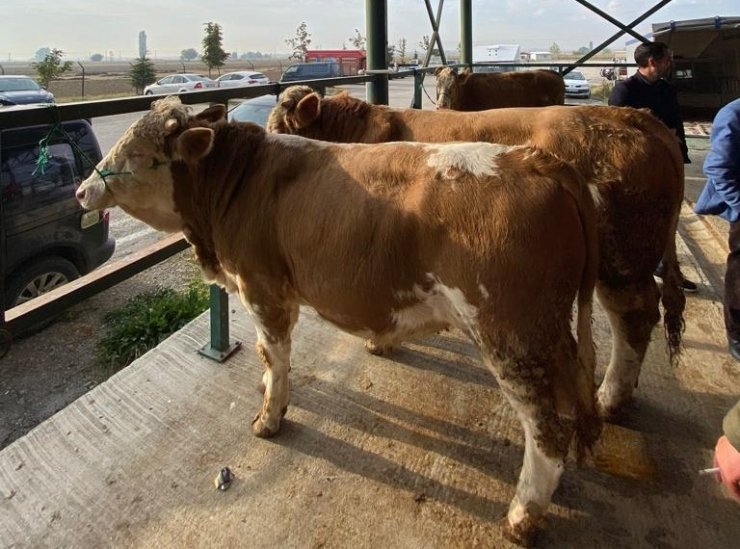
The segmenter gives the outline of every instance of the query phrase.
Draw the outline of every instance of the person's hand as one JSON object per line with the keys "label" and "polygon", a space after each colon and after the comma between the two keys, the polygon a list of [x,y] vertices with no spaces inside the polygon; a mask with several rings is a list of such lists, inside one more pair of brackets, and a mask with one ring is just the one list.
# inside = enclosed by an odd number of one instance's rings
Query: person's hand
{"label": "person's hand", "polygon": [[719,479],[736,499],[740,500],[740,452],[734,448],[726,436],[723,436],[718,439],[715,449],[714,462],[715,466],[719,468]]}

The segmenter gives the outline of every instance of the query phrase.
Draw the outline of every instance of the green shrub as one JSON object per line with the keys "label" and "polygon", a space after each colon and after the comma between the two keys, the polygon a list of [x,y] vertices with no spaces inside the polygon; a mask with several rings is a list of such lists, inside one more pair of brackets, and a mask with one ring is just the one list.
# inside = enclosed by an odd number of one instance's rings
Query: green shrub
{"label": "green shrub", "polygon": [[103,323],[105,334],[98,344],[98,353],[99,361],[103,366],[116,370],[123,368],[155,346],[207,309],[209,305],[209,287],[199,280],[191,283],[186,291],[179,292],[169,288],[161,288],[133,297],[121,308],[106,314]]}

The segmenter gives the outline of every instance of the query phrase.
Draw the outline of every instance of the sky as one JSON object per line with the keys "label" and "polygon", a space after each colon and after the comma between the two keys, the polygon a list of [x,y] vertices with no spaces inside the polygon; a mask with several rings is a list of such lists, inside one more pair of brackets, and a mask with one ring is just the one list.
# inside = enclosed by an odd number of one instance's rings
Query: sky
{"label": "sky", "polygon": [[[297,27],[304,21],[312,40],[311,47],[327,49],[349,47],[356,28],[365,36],[365,0],[114,0],[0,0],[0,63],[29,60],[42,46],[65,51],[65,59],[86,61],[95,52],[127,60],[138,56],[138,36],[140,31],[146,31],[149,58],[178,57],[183,49],[193,48],[200,51],[205,22],[216,22],[222,27],[224,50],[231,52],[289,53],[286,39],[295,37]],[[472,0],[473,26],[473,45],[518,44],[525,50],[548,50],[554,42],[565,52],[600,44],[619,29],[574,0]],[[432,29],[423,0],[387,0],[389,42],[396,45],[401,38],[406,38],[408,54],[413,53],[424,35],[431,35]],[[721,16],[740,16],[740,2],[736,0],[674,0],[635,28],[640,33],[650,33],[650,23]],[[657,4],[659,0],[590,0],[592,4],[626,25]],[[445,51],[456,52],[460,39],[459,0],[446,0],[440,22],[440,33]],[[626,34],[612,45],[611,49],[624,49]],[[439,0],[430,0],[435,14]]]}

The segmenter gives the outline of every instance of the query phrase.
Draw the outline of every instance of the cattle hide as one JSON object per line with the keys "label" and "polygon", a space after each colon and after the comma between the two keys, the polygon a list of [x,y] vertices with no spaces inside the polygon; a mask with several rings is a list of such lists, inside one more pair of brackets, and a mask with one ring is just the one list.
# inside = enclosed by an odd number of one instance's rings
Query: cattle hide
{"label": "cattle hide", "polygon": [[[473,113],[408,109],[402,110],[370,104],[345,94],[323,99],[307,87],[296,86],[287,89],[269,117],[267,130],[338,142],[422,141],[427,142],[476,141],[535,145],[571,163],[587,179],[597,204],[600,253],[600,264],[597,294],[608,315],[613,339],[611,360],[599,391],[599,403],[604,415],[617,414],[631,398],[653,329],[660,317],[658,306],[660,295],[653,277],[654,269],[663,255],[667,272],[663,282],[662,300],[665,310],[664,323],[672,361],[680,349],[685,299],[680,287],[681,277],[676,258],[675,237],[684,184],[683,162],[677,138],[667,127],[648,112],[622,107],[580,106],[490,110]],[[369,341],[368,346],[373,352],[384,352],[388,349]]]}
{"label": "cattle hide", "polygon": [[[131,127],[76,193],[85,208],[118,206],[147,222],[170,231],[184,230],[207,276],[237,293],[253,317],[258,336],[257,351],[264,364],[264,400],[251,428],[257,436],[275,435],[288,406],[291,335],[300,303],[314,307],[320,315],[345,330],[387,343],[452,325],[469,335],[521,420],[525,435],[524,463],[505,529],[519,543],[529,540],[558,483],[573,434],[581,452],[594,443],[600,431],[594,391],[594,352],[591,334],[591,302],[598,266],[595,209],[587,186],[573,167],[536,147],[495,145],[487,143],[342,145],[268,133],[252,124],[226,122],[222,105],[192,117],[175,97],[155,102],[152,111]],[[574,300],[578,304],[577,343],[571,334],[570,319]]]}

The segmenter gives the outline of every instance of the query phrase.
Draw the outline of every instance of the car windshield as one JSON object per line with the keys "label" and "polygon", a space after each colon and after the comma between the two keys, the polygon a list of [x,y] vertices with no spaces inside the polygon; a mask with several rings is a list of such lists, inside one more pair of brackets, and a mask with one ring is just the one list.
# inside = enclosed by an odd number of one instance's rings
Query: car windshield
{"label": "car windshield", "polygon": [[257,102],[245,101],[235,108],[229,113],[229,119],[242,122],[253,122],[265,128],[269,115],[276,103],[273,95],[268,97],[268,99]]}
{"label": "car windshield", "polygon": [[0,78],[0,92],[21,91],[39,90],[40,86],[33,80],[29,78],[12,78],[4,79]]}
{"label": "car windshield", "polygon": [[575,71],[571,72],[565,76],[566,79],[573,80],[585,80],[585,78],[583,74],[579,72]]}
{"label": "car windshield", "polygon": [[188,78],[192,81],[210,81],[210,79],[206,77],[198,75],[188,75]]}

